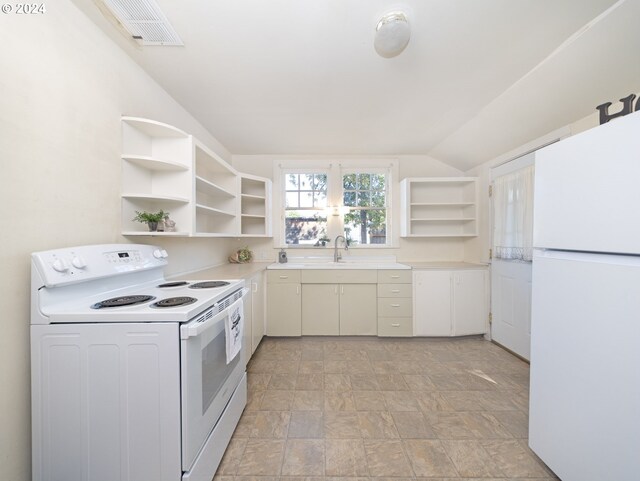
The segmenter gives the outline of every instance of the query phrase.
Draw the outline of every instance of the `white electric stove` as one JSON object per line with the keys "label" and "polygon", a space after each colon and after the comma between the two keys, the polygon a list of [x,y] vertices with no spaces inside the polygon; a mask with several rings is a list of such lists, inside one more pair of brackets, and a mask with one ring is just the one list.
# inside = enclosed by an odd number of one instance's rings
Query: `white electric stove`
{"label": "white electric stove", "polygon": [[155,246],[128,244],[107,244],[39,252],[32,255],[32,296],[31,305],[33,465],[33,479],[102,480],[211,480],[246,403],[246,377],[240,355],[229,356],[228,338],[242,339],[243,297],[247,291],[242,280],[168,281],[162,275],[169,253]]}

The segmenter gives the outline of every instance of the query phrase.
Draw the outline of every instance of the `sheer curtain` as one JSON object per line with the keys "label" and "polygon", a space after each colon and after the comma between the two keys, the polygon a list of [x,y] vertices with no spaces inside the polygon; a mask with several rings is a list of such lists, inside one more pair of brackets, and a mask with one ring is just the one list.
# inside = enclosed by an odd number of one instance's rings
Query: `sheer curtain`
{"label": "sheer curtain", "polygon": [[531,261],[532,257],[533,209],[534,166],[528,166],[516,172],[499,177],[494,180],[493,194],[494,208],[494,257],[504,259]]}

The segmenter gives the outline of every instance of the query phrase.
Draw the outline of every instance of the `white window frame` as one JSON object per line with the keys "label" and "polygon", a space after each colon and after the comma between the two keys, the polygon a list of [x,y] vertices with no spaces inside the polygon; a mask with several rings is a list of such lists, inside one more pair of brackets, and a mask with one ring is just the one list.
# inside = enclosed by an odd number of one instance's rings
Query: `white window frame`
{"label": "white window frame", "polygon": [[326,159],[299,159],[275,160],[273,166],[273,180],[274,184],[273,197],[274,247],[290,249],[322,249],[322,247],[312,247],[308,245],[296,245],[286,244],[285,229],[285,207],[286,173],[318,173],[327,174],[327,236],[332,241],[325,248],[333,247],[333,241],[337,235],[344,235],[344,228],[343,217],[340,213],[340,208],[343,204],[343,190],[342,177],[343,173],[359,172],[364,173],[386,173],[387,231],[386,244],[375,244],[353,245],[354,249],[376,249],[399,248],[399,239],[397,234],[399,230],[398,220],[401,216],[399,212],[395,212],[394,207],[400,205],[400,196],[398,168],[398,159],[380,159],[360,158],[346,160]]}

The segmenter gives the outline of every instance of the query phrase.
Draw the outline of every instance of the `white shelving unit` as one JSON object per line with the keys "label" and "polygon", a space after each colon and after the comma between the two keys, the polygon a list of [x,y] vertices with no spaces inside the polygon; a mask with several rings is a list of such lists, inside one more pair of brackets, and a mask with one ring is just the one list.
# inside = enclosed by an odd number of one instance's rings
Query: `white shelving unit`
{"label": "white shelving unit", "polygon": [[237,235],[239,231],[239,204],[238,200],[239,186],[239,174],[229,165],[216,154],[196,140],[194,147],[195,157],[195,234],[217,236],[228,236]]}
{"label": "white shelving unit", "polygon": [[272,233],[271,226],[271,180],[264,178],[241,173],[241,236],[264,237],[271,237]]}
{"label": "white shelving unit", "polygon": [[[151,120],[133,117],[123,117],[122,192],[122,235],[218,237],[271,237],[271,180],[237,172],[218,155],[192,136],[172,126]],[[176,232],[149,232],[145,225],[132,220],[136,211],[168,211],[172,220],[176,222]]]}
{"label": "white shelving unit", "polygon": [[406,178],[401,181],[401,209],[403,216],[401,220],[401,237],[472,237],[478,235],[477,210],[478,185],[476,177],[451,177],[449,178]]}
{"label": "white shelving unit", "polygon": [[[122,190],[122,229],[124,235],[187,235],[192,227],[192,217],[190,208],[191,190],[192,139],[190,135],[172,126],[151,120],[129,117],[123,117]],[[161,210],[168,211],[179,232],[149,232],[146,225],[133,221],[136,212],[145,210],[153,212]]]}

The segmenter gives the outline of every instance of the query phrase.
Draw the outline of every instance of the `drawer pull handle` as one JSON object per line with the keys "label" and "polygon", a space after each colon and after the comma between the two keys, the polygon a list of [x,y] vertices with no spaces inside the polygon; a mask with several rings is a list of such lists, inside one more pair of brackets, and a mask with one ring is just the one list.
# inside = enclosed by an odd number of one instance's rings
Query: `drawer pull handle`
{"label": "drawer pull handle", "polygon": [[394,289],[390,291],[393,293],[398,293],[401,291],[397,289]]}
{"label": "drawer pull handle", "polygon": [[289,276],[280,275],[279,278],[282,279],[287,279]]}
{"label": "drawer pull handle", "polygon": [[392,323],[391,326],[394,327],[400,327],[400,324],[398,323]]}
{"label": "drawer pull handle", "polygon": [[394,279],[397,279],[401,277],[398,275],[391,275],[390,277]]}
{"label": "drawer pull handle", "polygon": [[391,307],[400,307],[400,304],[391,304]]}

